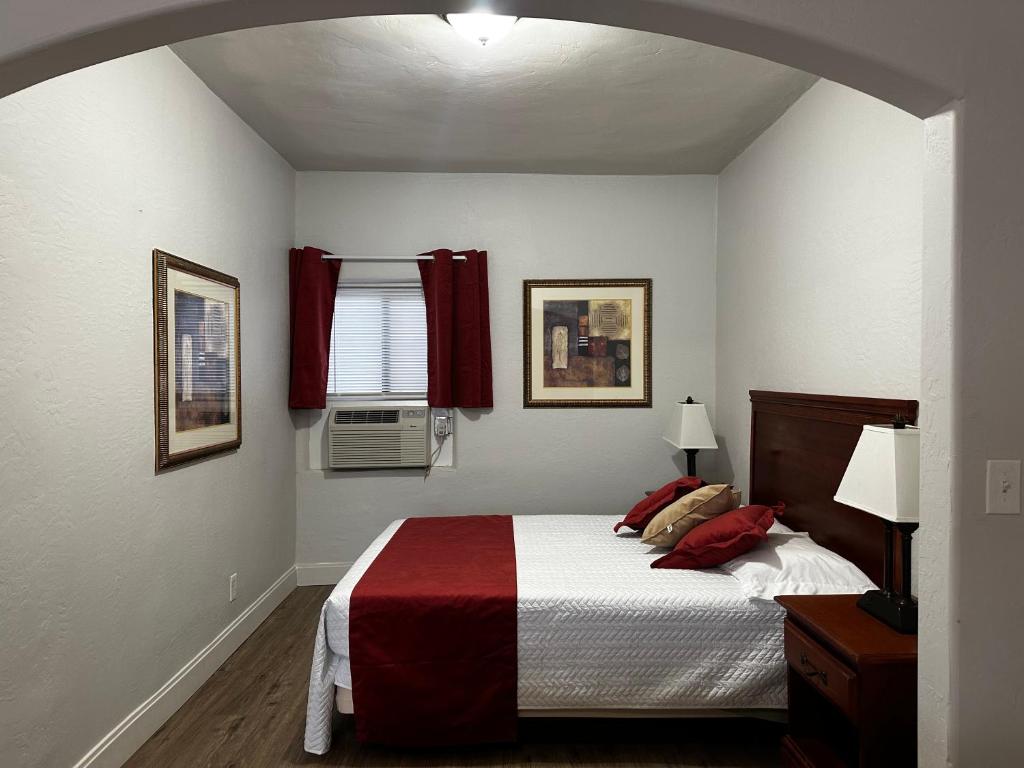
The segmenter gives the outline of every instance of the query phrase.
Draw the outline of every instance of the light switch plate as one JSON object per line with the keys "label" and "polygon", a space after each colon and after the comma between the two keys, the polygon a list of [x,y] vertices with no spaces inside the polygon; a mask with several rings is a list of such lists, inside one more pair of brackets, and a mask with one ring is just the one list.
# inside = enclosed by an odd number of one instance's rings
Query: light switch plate
{"label": "light switch plate", "polygon": [[1021,460],[989,460],[987,464],[987,484],[986,513],[992,515],[1019,515],[1021,511]]}

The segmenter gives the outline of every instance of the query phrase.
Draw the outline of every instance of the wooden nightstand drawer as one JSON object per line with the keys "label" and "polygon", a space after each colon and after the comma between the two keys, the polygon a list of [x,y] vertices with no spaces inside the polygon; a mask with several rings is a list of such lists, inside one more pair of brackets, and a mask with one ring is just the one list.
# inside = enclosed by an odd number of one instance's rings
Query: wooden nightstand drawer
{"label": "wooden nightstand drawer", "polygon": [[791,620],[787,619],[785,623],[785,653],[787,661],[792,668],[838,706],[855,723],[857,719],[857,675],[839,661],[827,650],[794,624]]}

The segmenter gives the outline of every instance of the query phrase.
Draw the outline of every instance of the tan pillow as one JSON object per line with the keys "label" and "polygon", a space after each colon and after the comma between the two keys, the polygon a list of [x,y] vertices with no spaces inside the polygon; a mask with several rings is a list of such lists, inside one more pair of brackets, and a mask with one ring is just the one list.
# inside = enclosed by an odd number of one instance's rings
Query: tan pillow
{"label": "tan pillow", "polygon": [[647,526],[642,536],[642,542],[653,546],[674,547],[684,535],[701,523],[736,508],[738,502],[731,486],[724,484],[706,486],[690,493],[671,504],[656,515]]}

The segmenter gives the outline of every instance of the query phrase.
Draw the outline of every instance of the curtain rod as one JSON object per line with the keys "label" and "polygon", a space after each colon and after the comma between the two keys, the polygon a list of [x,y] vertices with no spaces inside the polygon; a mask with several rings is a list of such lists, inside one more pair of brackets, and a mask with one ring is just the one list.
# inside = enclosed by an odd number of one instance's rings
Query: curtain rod
{"label": "curtain rod", "polygon": [[[435,257],[431,255],[425,255],[412,257],[390,256],[358,256],[336,255],[323,254],[321,260],[341,260],[353,262],[416,262],[422,260],[431,260]],[[457,261],[466,261],[465,256],[456,255],[452,258]]]}

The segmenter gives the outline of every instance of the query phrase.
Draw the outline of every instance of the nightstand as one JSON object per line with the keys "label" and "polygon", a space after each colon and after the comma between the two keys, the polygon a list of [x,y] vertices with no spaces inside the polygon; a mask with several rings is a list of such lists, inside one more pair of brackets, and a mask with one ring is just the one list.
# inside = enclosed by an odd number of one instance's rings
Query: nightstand
{"label": "nightstand", "polygon": [[859,595],[827,595],[819,596],[782,596],[775,598],[787,611],[785,623],[785,654],[788,665],[789,732],[782,744],[784,763],[792,768],[852,767],[863,768],[912,767],[916,765],[916,704],[917,636],[898,633],[855,606]]}

